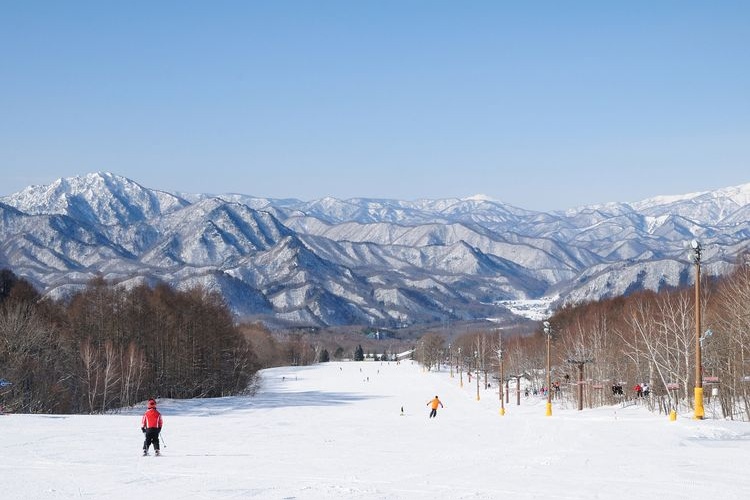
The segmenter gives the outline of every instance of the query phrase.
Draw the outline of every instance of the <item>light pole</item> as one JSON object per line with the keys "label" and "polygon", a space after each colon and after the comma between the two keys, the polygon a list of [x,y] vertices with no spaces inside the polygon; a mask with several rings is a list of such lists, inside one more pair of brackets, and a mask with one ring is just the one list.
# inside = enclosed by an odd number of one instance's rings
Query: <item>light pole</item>
{"label": "light pole", "polygon": [[520,393],[521,395],[520,388],[520,380],[526,376],[523,374],[509,374],[509,379],[513,377],[516,381],[516,402],[517,406],[520,406]]}
{"label": "light pole", "polygon": [[504,399],[503,388],[504,370],[503,359],[503,352],[501,344],[497,351],[497,355],[498,355],[500,375],[499,380],[499,388],[500,410],[500,415],[503,416],[505,415]]}
{"label": "light pole", "polygon": [[450,377],[452,378],[454,377],[452,359],[452,354],[451,345],[449,342],[448,350],[449,348],[449,353],[448,357],[450,368]]}
{"label": "light pole", "polygon": [[549,321],[543,321],[544,330],[546,337],[546,359],[547,363],[546,372],[547,397],[546,410],[546,416],[552,416],[551,390],[550,359],[550,346],[552,333],[552,329],[551,325]]}
{"label": "light pole", "polygon": [[695,282],[695,357],[694,418],[699,420],[704,418],[703,394],[702,379],[701,338],[701,318],[700,295],[700,275],[701,253],[702,249],[700,243],[695,239],[691,241],[692,259],[695,264],[696,275]]}
{"label": "light pole", "polygon": [[479,382],[480,376],[479,363],[479,359],[477,351],[474,351],[475,362],[476,370],[476,400],[479,401],[480,399],[480,393]]}
{"label": "light pole", "polygon": [[463,369],[463,364],[461,356],[461,347],[459,347],[458,350],[459,371],[460,381],[460,387],[463,388],[463,372],[462,367]]}

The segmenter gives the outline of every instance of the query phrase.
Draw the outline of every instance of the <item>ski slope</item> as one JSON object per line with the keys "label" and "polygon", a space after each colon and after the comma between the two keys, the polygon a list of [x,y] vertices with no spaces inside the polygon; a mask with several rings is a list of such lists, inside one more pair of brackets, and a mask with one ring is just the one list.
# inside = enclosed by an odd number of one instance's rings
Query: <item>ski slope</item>
{"label": "ski slope", "polygon": [[[545,417],[544,399],[529,397],[516,407],[514,393],[504,415],[500,417],[497,389],[482,390],[477,402],[475,386],[443,372],[426,372],[411,360],[399,364],[372,362],[327,363],[314,366],[277,368],[263,371],[261,389],[256,396],[183,401],[165,400],[158,402],[164,419],[162,457],[141,457],[140,417],[146,405],[109,415],[78,416],[0,415],[2,499],[246,499],[648,499],[712,498],[725,500],[750,498],[747,461],[750,456],[750,424],[715,420],[693,421],[690,415],[680,415],[675,423],[638,407],[612,407],[581,411],[553,406],[553,416]],[[437,394],[446,406],[429,420],[427,402]]]}

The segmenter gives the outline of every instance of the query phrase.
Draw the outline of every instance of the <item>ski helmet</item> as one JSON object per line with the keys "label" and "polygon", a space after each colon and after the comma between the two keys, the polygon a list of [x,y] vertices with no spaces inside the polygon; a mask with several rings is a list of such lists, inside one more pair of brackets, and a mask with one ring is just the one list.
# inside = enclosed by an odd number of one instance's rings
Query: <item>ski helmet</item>
{"label": "ski helmet", "polygon": [[147,405],[148,408],[155,408],[156,406],[156,401],[153,399],[149,399]]}

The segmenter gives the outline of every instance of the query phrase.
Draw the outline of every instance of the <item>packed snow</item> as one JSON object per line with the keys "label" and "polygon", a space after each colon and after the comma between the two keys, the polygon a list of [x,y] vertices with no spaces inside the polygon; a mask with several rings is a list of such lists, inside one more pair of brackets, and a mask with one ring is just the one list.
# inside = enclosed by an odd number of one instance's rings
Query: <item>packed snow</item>
{"label": "packed snow", "polygon": [[[2,499],[125,499],[142,498],[167,499],[538,499],[683,499],[687,498],[750,499],[750,478],[745,467],[750,453],[750,423],[716,420],[693,421],[691,414],[682,414],[674,421],[636,405],[620,405],[579,411],[572,405],[553,402],[553,416],[545,416],[545,398],[520,395],[520,406],[513,391],[502,417],[496,384],[477,395],[476,383],[447,370],[427,371],[413,362],[346,362],[263,370],[259,391],[254,397],[158,401],[164,420],[162,456],[141,456],[140,418],[146,405],[107,415],[0,415]],[[437,394],[445,405],[429,420],[428,401]]]}

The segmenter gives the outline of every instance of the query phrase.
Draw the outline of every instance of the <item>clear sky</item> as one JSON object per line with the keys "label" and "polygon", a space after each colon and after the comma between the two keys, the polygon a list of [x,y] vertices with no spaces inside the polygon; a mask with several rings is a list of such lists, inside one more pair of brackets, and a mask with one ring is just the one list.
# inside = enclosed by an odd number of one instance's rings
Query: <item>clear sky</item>
{"label": "clear sky", "polygon": [[233,192],[278,198],[369,197],[406,199],[464,197],[479,193],[526,209],[551,210],[610,201],[635,201],[656,195],[698,192],[750,182],[750,2],[742,1],[435,1],[226,1],[70,2],[25,0],[0,2],[0,194],[9,194],[31,184],[46,184],[57,178],[97,171],[112,171],[152,188],[191,192]]}

